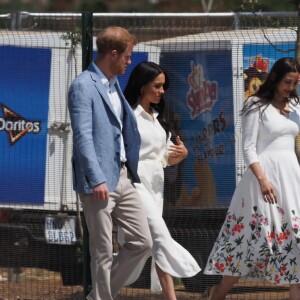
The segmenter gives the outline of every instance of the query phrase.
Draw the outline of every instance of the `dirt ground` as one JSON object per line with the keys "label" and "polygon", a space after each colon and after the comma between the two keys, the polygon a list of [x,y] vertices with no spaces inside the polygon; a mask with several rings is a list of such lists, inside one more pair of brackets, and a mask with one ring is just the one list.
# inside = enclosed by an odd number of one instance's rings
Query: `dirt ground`
{"label": "dirt ground", "polygon": [[60,275],[61,274],[42,269],[34,269],[28,268],[17,274],[10,269],[1,269],[0,274],[0,300],[83,300],[83,288],[80,286],[63,286]]}
{"label": "dirt ground", "polygon": [[[12,270],[4,269],[0,269],[0,300],[83,300],[83,286],[63,286],[60,274],[41,269],[23,269],[20,274],[13,273]],[[251,284],[241,282],[226,299],[231,300],[288,300],[288,292],[287,288],[278,288],[265,284]],[[147,289],[127,288],[123,288],[117,300],[162,300],[164,299],[161,293],[157,293],[151,292]],[[182,286],[176,286],[176,294],[178,300],[199,300],[201,293],[187,293]]]}

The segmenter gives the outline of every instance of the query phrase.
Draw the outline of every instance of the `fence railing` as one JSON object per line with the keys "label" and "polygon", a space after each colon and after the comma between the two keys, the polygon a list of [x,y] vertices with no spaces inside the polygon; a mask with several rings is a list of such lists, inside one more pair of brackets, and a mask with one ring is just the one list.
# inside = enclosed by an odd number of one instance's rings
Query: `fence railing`
{"label": "fence railing", "polygon": [[[181,135],[190,152],[188,158],[176,168],[165,169],[164,217],[173,237],[192,253],[203,269],[223,221],[233,192],[245,169],[241,151],[241,129],[239,113],[245,98],[255,90],[265,77],[275,60],[283,56],[295,56],[298,22],[297,12],[261,13],[161,13],[93,13],[92,26],[82,38],[83,13],[41,13],[17,12],[0,15],[0,96],[0,149],[0,299],[82,299],[84,294],[83,285],[82,237],[80,233],[82,209],[72,188],[72,167],[70,163],[72,152],[72,136],[67,108],[67,91],[71,82],[85,66],[86,46],[87,39],[92,39],[91,56],[96,55],[95,36],[100,30],[111,25],[123,26],[137,36],[139,43],[134,49],[131,65],[124,76],[120,76],[119,81],[123,89],[134,65],[143,60],[155,61],[164,67],[170,78],[170,87],[166,95],[168,109],[166,117],[173,126],[173,132]],[[228,299],[255,299],[285,299],[286,287],[274,288],[265,282],[257,284],[242,282]],[[176,279],[176,289],[179,299],[197,299],[202,290],[221,278],[200,273],[192,278]],[[122,289],[120,299],[162,299],[161,294],[154,294],[149,291],[149,261],[139,279],[133,286]],[[20,126],[29,122],[36,125],[37,132],[22,133],[11,128],[14,119]]]}

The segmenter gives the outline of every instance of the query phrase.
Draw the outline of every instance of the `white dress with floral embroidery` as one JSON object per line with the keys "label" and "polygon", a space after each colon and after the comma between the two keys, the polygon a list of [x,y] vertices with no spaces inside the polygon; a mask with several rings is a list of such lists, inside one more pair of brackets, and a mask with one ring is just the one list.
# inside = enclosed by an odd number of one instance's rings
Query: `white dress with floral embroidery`
{"label": "white dress with floral embroidery", "polygon": [[300,283],[300,168],[295,152],[295,138],[299,131],[300,125],[300,106],[290,104],[290,112],[288,116],[282,115],[272,105],[253,111],[242,117],[244,159],[248,166],[255,162],[259,162],[268,179],[274,185],[279,203],[272,205],[264,202],[261,190],[257,180],[250,168],[246,170],[235,191],[224,223],[208,260],[204,273],[246,277],[246,279],[265,279],[275,284],[289,284]]}
{"label": "white dress with floral embroidery", "polygon": [[200,267],[190,253],[172,238],[166,225],[162,217],[163,210],[164,168],[167,164],[167,147],[172,144],[169,136],[167,141],[166,133],[158,121],[156,111],[151,117],[139,104],[135,111],[139,130],[141,137],[141,143],[138,173],[141,180],[141,184],[135,184],[145,208],[153,241],[153,246],[152,250],[141,262],[136,268],[134,272],[130,274],[126,286],[136,280],[140,274],[144,266],[145,261],[152,255],[151,282],[151,290],[162,290],[156,273],[155,261],[163,271],[175,277],[190,277],[195,275],[200,271]]}

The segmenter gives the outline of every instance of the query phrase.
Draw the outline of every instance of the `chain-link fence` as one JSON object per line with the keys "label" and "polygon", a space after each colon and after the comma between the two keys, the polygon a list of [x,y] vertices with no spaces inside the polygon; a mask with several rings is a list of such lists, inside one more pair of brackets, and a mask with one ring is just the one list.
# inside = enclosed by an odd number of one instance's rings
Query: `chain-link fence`
{"label": "chain-link fence", "polygon": [[[67,91],[71,82],[82,70],[82,14],[63,14],[12,13],[0,16],[1,101],[0,122],[0,299],[31,299],[84,299],[84,286],[89,280],[84,272],[83,254],[82,211],[81,206],[72,188],[72,173],[71,162],[72,136],[66,102]],[[297,13],[241,14],[100,14],[94,13],[92,27],[87,30],[87,34],[94,38],[101,29],[111,25],[123,26],[137,36],[139,43],[134,49],[131,65],[124,76],[119,77],[123,89],[133,67],[142,60],[150,60],[161,64],[168,73],[171,81],[167,96],[167,117],[172,125],[174,133],[180,134],[190,152],[188,158],[177,167],[168,167],[165,171],[165,200],[164,217],[174,239],[188,249],[203,269],[223,221],[233,192],[245,169],[241,151],[241,130],[239,113],[245,98],[254,91],[264,79],[274,61],[283,56],[295,56],[298,19]],[[260,283],[240,282],[227,299],[288,299],[288,287],[274,287],[266,282]],[[206,287],[220,280],[220,276],[206,276],[201,272],[194,277],[174,280],[178,299],[198,299]],[[150,261],[148,261],[138,281],[131,286],[122,289],[119,299],[163,299],[161,293],[150,292]],[[117,253],[118,246],[115,240],[114,247]],[[95,42],[92,54],[96,55]]]}

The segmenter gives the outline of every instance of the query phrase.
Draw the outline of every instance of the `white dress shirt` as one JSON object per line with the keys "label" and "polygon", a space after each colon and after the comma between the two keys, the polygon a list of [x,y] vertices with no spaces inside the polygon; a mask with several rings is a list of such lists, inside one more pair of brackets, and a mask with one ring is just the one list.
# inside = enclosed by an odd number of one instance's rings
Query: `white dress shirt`
{"label": "white dress shirt", "polygon": [[[123,123],[122,125],[123,115],[123,109],[119,94],[118,93],[115,85],[117,80],[117,76],[113,76],[109,81],[107,78],[101,71],[93,61],[93,65],[103,84],[107,92],[109,98],[114,109],[115,114],[118,120],[121,127],[121,131],[122,133]],[[126,162],[126,154],[124,144],[123,136],[121,133],[121,145],[120,158],[122,162]]]}

